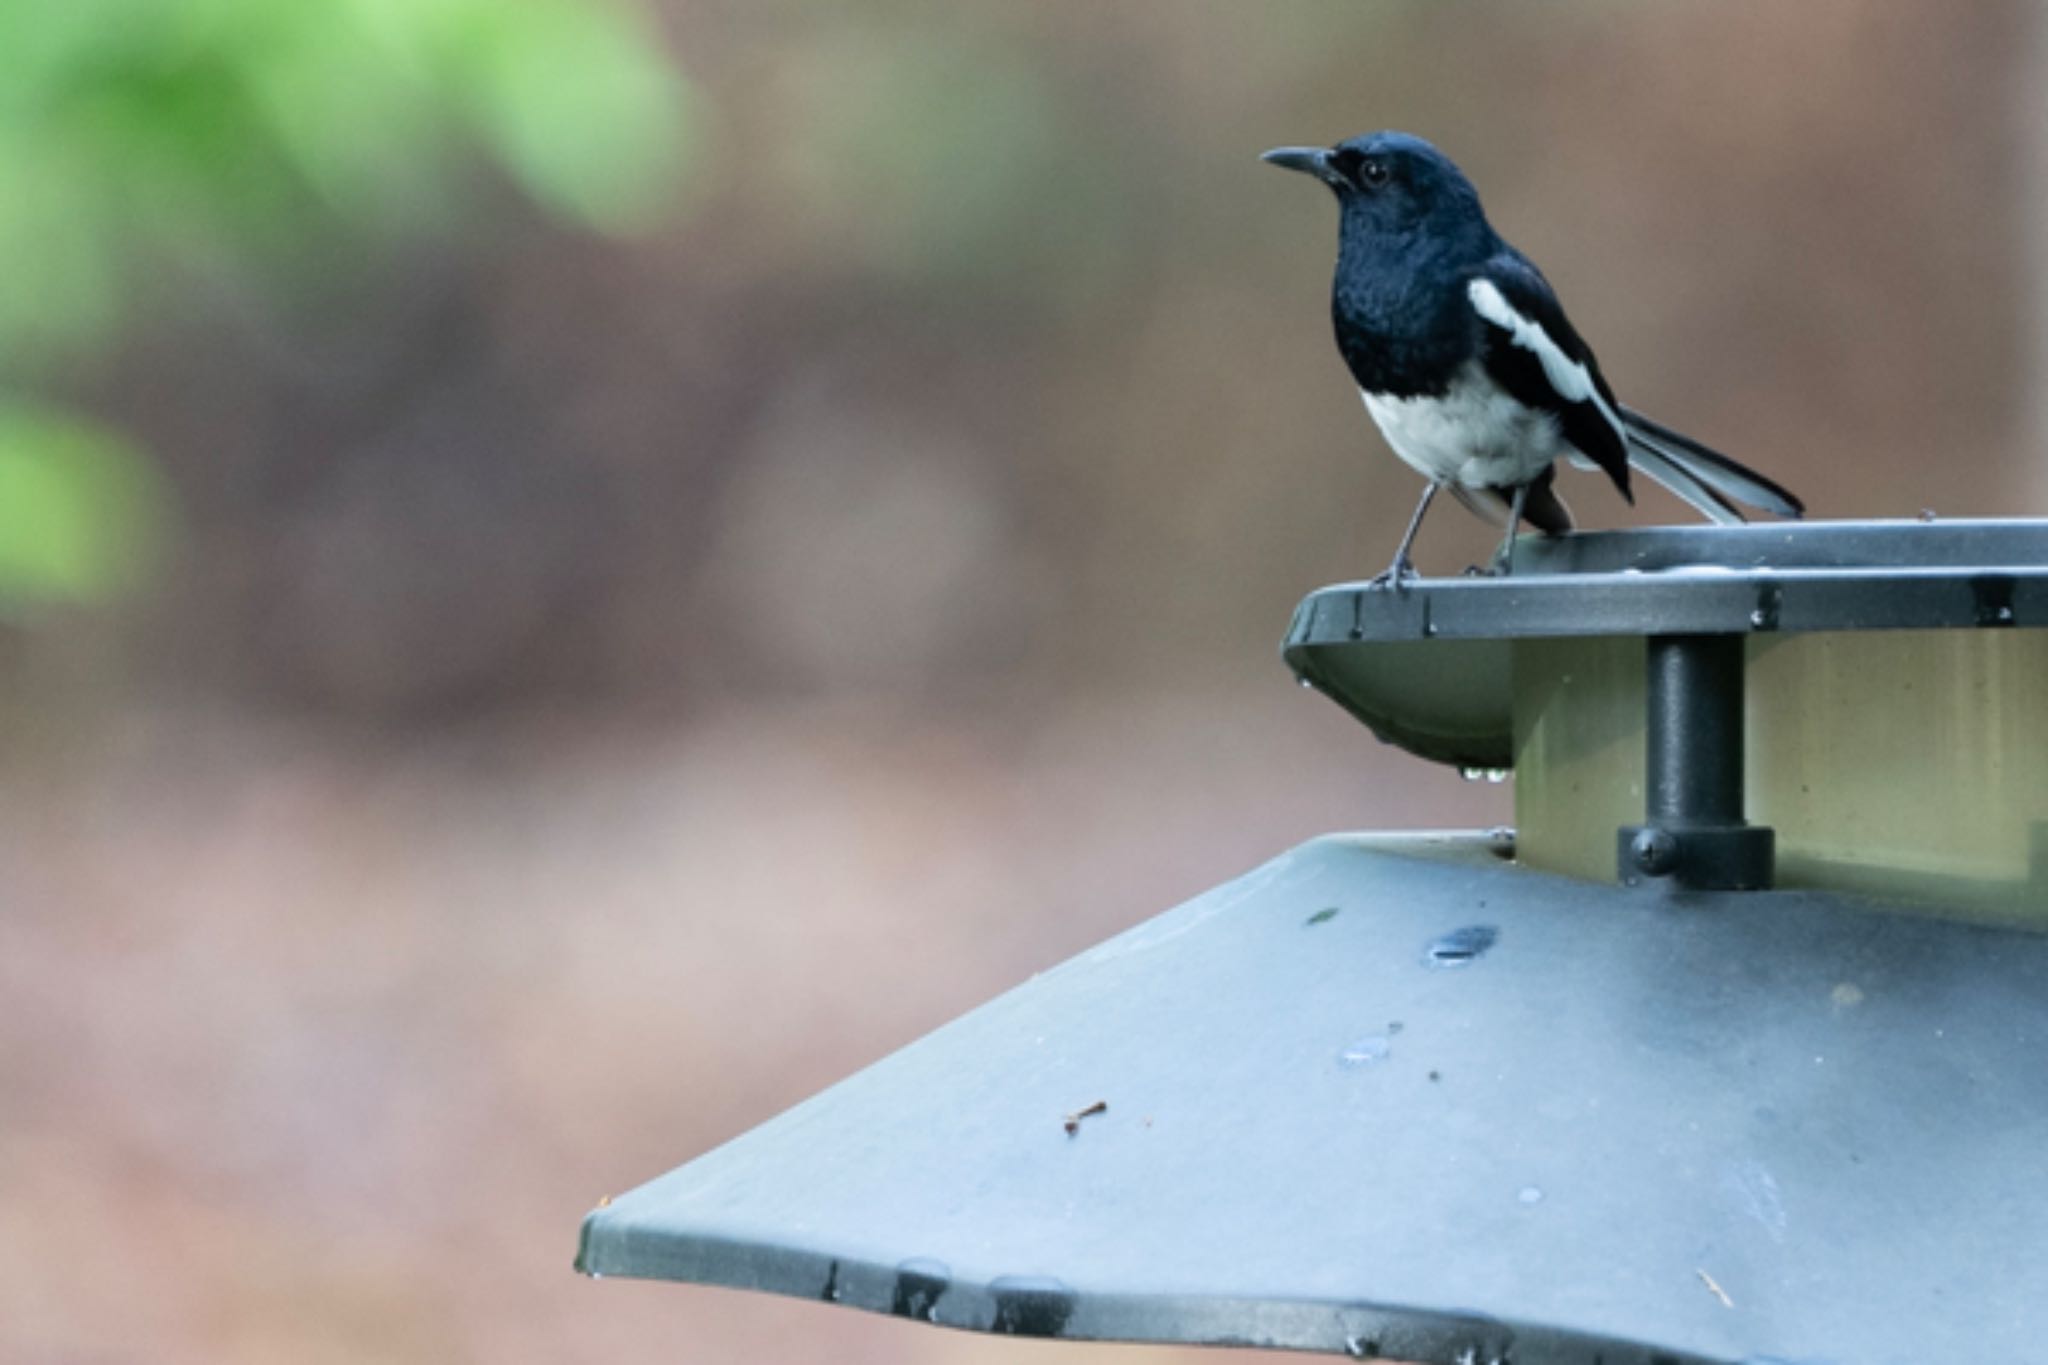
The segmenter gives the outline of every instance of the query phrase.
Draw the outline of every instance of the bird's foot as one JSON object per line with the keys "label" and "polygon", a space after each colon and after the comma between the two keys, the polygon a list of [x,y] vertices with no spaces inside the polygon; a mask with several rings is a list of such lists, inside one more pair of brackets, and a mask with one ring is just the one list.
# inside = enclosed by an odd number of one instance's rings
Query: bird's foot
{"label": "bird's foot", "polygon": [[1408,585],[1420,576],[1413,563],[1406,555],[1400,555],[1384,570],[1365,584],[1367,591],[1387,590],[1404,591]]}

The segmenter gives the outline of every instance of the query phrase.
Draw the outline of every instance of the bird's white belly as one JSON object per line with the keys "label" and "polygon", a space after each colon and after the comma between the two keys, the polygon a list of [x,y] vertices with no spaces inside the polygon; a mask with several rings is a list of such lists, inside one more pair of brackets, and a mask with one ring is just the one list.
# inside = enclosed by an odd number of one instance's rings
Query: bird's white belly
{"label": "bird's white belly", "polygon": [[1566,448],[1552,414],[1527,407],[1497,386],[1475,362],[1467,367],[1442,396],[1401,398],[1362,392],[1364,403],[1389,445],[1402,460],[1430,480],[1470,487],[1512,487],[1529,481]]}

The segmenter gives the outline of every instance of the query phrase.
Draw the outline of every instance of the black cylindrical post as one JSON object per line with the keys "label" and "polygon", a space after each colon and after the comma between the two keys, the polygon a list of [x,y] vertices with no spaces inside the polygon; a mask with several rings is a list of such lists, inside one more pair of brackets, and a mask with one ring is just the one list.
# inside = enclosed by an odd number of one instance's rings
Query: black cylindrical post
{"label": "black cylindrical post", "polygon": [[1701,825],[1740,825],[1743,821],[1744,637],[1737,635],[1652,636],[1647,643],[1647,817],[1652,824],[1676,828]]}
{"label": "black cylindrical post", "polygon": [[1744,637],[1736,634],[1690,634],[1648,637],[1646,660],[1646,820],[1619,831],[1618,864],[1624,881],[1667,877],[1678,886],[1697,889],[1754,889],[1771,885],[1775,839],[1771,829],[1747,825],[1744,816]]}

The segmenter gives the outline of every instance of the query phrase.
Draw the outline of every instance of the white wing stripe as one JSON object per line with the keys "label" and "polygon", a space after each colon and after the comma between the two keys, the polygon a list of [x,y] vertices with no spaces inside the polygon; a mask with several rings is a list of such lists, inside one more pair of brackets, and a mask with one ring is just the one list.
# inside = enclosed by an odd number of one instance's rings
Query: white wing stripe
{"label": "white wing stripe", "polygon": [[1536,355],[1551,387],[1568,402],[1593,402],[1626,448],[1627,434],[1618,416],[1601,395],[1587,368],[1564,353],[1540,324],[1523,316],[1512,306],[1492,281],[1480,276],[1468,285],[1468,299],[1483,319],[1509,333],[1514,344]]}

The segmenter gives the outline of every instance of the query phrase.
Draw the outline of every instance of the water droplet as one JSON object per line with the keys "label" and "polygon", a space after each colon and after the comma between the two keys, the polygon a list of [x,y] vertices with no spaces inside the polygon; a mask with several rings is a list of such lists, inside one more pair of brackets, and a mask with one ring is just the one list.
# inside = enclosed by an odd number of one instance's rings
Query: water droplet
{"label": "water droplet", "polygon": [[1543,1191],[1538,1187],[1532,1185],[1522,1187],[1518,1193],[1518,1201],[1525,1205],[1533,1205],[1541,1202],[1544,1197]]}
{"label": "water droplet", "polygon": [[1339,1062],[1346,1067],[1363,1067],[1385,1059],[1391,1054],[1391,1040],[1387,1034],[1382,1033],[1365,1036],[1340,1053]]}
{"label": "water droplet", "polygon": [[1462,766],[1458,769],[1460,778],[1468,782],[1474,782],[1479,781],[1483,778],[1485,770],[1475,766]]}
{"label": "water droplet", "polygon": [[1359,1336],[1347,1336],[1344,1343],[1344,1348],[1347,1355],[1355,1359],[1369,1359],[1377,1357],[1380,1349],[1378,1340]]}
{"label": "water droplet", "polygon": [[1509,776],[1509,770],[1502,768],[1493,768],[1485,770],[1484,777],[1486,782],[1497,785],[1505,782]]}
{"label": "water droplet", "polygon": [[1305,689],[1312,688],[1314,685],[1311,679],[1305,676],[1298,676],[1297,681],[1299,686]]}
{"label": "water droplet", "polygon": [[1425,950],[1424,961],[1427,966],[1446,969],[1466,966],[1488,951],[1497,941],[1498,929],[1489,925],[1473,925],[1458,929],[1444,935],[1430,943]]}

